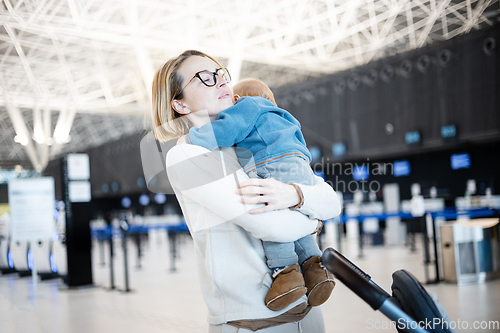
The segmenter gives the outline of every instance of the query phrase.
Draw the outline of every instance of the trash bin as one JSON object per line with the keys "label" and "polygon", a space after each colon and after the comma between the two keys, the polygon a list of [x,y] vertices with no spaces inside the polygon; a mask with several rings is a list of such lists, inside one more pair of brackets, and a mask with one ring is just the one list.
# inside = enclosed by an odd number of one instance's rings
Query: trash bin
{"label": "trash bin", "polygon": [[443,270],[443,276],[445,281],[459,284],[472,283],[479,283],[491,279],[500,277],[500,242],[499,237],[500,229],[499,218],[493,219],[479,219],[447,223],[440,226]]}

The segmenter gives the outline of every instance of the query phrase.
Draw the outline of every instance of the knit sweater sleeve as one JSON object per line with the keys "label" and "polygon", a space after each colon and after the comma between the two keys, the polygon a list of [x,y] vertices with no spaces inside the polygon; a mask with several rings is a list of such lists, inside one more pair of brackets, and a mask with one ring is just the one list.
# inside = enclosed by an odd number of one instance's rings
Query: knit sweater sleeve
{"label": "knit sweater sleeve", "polygon": [[253,98],[243,97],[238,100],[236,104],[229,108],[223,111],[218,115],[218,119],[206,124],[200,128],[192,127],[185,140],[190,144],[197,145],[213,151],[218,147],[230,147],[244,140],[251,132],[261,114],[267,109],[256,103]]}
{"label": "knit sweater sleeve", "polygon": [[184,145],[175,147],[167,154],[167,170],[170,182],[180,203],[185,218],[192,232],[200,231],[224,223],[235,223],[250,233],[255,237],[263,240],[277,242],[290,242],[301,238],[313,232],[317,226],[317,221],[310,219],[302,213],[287,209],[252,215],[247,212],[256,206],[242,204],[236,191],[238,183],[249,178],[240,168],[236,158],[222,161],[226,170],[226,173],[212,166],[221,165],[216,152],[211,153],[200,147]]}

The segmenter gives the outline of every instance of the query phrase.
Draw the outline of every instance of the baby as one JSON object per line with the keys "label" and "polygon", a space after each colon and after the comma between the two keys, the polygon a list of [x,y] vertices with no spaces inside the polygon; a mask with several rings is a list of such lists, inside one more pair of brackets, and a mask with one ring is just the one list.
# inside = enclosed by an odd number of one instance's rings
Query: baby
{"label": "baby", "polygon": [[[216,120],[199,128],[191,128],[186,138],[187,143],[199,145],[211,150],[221,147],[229,147],[234,146],[250,150],[254,157],[246,162],[240,157],[240,162],[248,176],[255,178],[273,178],[284,183],[293,185],[301,197],[301,190],[297,184],[314,185],[316,177],[309,165],[311,157],[300,129],[300,123],[288,112],[277,107],[273,94],[269,87],[258,79],[245,79],[234,85],[234,93],[237,100],[233,106],[221,112]],[[273,283],[264,302],[271,310],[281,310],[307,293],[309,305],[316,306],[323,304],[329,297],[335,285],[333,275],[322,265],[321,258],[322,253],[312,235],[308,235],[294,242],[281,243],[262,241],[268,265],[272,271]],[[300,204],[290,209],[300,209]]]}

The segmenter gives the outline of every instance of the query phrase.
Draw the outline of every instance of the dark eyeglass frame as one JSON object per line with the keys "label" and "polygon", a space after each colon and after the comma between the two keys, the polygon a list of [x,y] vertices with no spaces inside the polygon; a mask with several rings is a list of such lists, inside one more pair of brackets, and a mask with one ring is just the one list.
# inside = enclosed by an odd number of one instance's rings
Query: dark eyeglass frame
{"label": "dark eyeglass frame", "polygon": [[[215,72],[212,72],[208,70],[204,70],[197,72],[181,90],[175,97],[180,96],[185,89],[193,80],[197,78],[199,79],[201,83],[208,87],[212,87],[216,85],[217,83],[217,77],[215,77],[220,75],[219,73],[221,70],[226,73],[227,73],[226,83],[230,83],[231,81],[231,77],[229,72],[227,68],[224,68],[220,67],[222,68],[217,68]],[[211,73],[213,76],[214,80],[214,84],[208,84],[201,78],[200,73]]]}

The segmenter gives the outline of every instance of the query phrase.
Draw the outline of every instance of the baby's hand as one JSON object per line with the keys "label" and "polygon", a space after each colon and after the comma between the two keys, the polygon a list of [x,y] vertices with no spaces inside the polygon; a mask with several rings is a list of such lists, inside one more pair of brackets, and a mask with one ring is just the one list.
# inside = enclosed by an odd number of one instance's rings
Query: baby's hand
{"label": "baby's hand", "polygon": [[177,141],[177,145],[186,144],[187,144],[187,143],[186,139],[187,135],[182,135],[184,136],[179,137]]}

